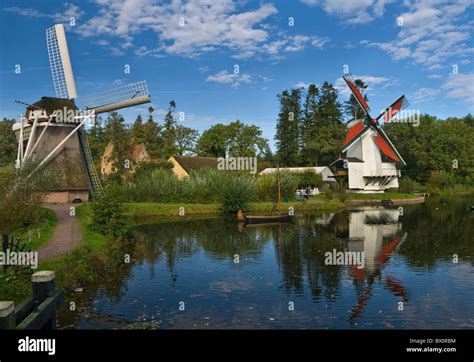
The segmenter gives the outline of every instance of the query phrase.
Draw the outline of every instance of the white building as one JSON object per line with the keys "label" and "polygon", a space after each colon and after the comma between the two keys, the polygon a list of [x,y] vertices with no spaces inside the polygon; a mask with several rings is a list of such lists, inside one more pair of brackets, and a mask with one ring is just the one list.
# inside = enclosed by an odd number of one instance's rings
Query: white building
{"label": "white building", "polygon": [[[303,173],[309,171],[322,175],[322,182],[335,182],[334,175],[332,171],[326,166],[321,166],[317,167],[293,167],[279,168],[280,173],[286,172],[293,173]],[[271,174],[279,172],[277,168],[267,168],[260,172],[260,175]]]}

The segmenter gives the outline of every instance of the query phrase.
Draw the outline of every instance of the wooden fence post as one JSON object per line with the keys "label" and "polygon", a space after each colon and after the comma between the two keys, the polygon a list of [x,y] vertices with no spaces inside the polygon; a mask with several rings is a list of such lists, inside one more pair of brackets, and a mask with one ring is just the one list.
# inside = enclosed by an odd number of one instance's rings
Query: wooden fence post
{"label": "wooden fence post", "polygon": [[[38,307],[46,298],[51,296],[55,291],[55,271],[40,271],[32,274],[32,284],[33,298],[35,307]],[[52,329],[55,327],[56,319],[56,313],[54,312],[50,320],[45,324],[45,329]]]}
{"label": "wooden fence post", "polygon": [[15,311],[14,302],[12,301],[1,301],[0,304],[0,330],[5,329],[15,329],[16,324],[15,323]]}

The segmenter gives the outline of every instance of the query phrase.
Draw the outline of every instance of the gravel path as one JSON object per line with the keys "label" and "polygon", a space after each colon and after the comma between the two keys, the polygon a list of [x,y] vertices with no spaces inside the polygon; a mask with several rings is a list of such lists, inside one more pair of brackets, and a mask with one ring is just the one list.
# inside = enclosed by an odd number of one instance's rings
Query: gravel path
{"label": "gravel path", "polygon": [[82,241],[82,234],[79,223],[76,217],[70,215],[70,207],[72,206],[76,207],[80,205],[76,204],[51,204],[46,206],[46,207],[55,211],[58,221],[52,236],[51,239],[37,250],[39,261],[43,261],[66,254],[75,248]]}

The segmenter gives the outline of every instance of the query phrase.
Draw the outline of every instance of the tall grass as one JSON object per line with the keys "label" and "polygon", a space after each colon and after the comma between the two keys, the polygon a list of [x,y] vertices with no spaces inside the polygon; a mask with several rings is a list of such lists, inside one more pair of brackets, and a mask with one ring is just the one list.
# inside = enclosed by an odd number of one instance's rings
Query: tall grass
{"label": "tall grass", "polygon": [[[130,202],[187,203],[221,203],[223,210],[230,211],[245,210],[250,202],[257,201],[267,201],[275,199],[275,175],[257,176],[245,173],[239,173],[209,169],[205,169],[193,172],[187,177],[180,180],[165,170],[158,169],[142,177],[135,178],[132,183],[116,191],[120,196],[121,200]],[[298,185],[298,178],[290,174],[281,174],[281,194],[292,197]]]}

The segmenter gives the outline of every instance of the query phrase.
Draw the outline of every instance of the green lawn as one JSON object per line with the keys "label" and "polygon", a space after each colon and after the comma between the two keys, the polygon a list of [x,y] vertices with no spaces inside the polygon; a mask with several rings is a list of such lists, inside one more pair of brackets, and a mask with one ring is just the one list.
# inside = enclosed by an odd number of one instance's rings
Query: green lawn
{"label": "green lawn", "polygon": [[51,238],[55,227],[57,224],[57,218],[55,213],[53,210],[45,208],[40,208],[38,212],[37,222],[16,231],[13,235],[20,238],[24,241],[28,248],[35,250],[38,248]]}
{"label": "green lawn", "polygon": [[[53,210],[45,208],[40,208],[38,212],[38,221],[26,227],[16,231],[13,235],[22,239],[26,243],[27,248],[36,249],[49,240],[53,233],[54,229],[57,224],[57,218],[55,213]],[[31,295],[31,284],[30,280],[31,276],[27,274],[17,274],[15,268],[9,268],[6,272],[0,267],[0,301],[12,300],[16,303],[20,302]],[[31,243],[29,240],[29,235],[31,235]]]}
{"label": "green lawn", "polygon": [[[185,215],[195,215],[218,214],[224,212],[219,204],[197,204],[175,203],[125,203],[124,208],[125,214],[129,217],[135,218],[156,216],[169,217],[180,217],[180,208],[184,208]],[[294,207],[295,211],[302,210],[336,210],[344,206],[338,199],[333,199],[321,204],[313,204],[301,202],[291,201],[287,203],[281,203],[280,210],[286,210],[290,207]],[[272,202],[255,202],[249,204],[249,208],[248,212],[265,211],[272,211],[273,207]]]}

